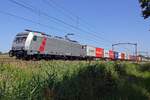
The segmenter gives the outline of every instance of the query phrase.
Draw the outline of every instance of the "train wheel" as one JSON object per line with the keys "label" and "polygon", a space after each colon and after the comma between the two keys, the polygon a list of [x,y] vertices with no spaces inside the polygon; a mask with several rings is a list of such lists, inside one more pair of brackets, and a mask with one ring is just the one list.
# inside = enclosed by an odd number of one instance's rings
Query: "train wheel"
{"label": "train wheel", "polygon": [[9,51],[9,56],[12,57],[14,56],[14,52],[12,51],[13,50]]}
{"label": "train wheel", "polygon": [[29,58],[31,57],[28,56],[24,57],[24,60],[28,60],[27,61],[31,59]]}
{"label": "train wheel", "polygon": [[41,56],[39,54],[35,56],[36,60],[41,60]]}

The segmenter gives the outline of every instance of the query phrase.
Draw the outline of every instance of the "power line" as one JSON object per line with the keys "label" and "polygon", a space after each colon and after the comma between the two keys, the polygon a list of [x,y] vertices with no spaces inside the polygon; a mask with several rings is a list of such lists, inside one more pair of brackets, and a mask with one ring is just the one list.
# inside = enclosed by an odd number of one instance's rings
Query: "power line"
{"label": "power line", "polygon": [[[72,25],[65,22],[64,21],[54,17],[50,16],[46,13],[44,12],[39,12],[42,14],[45,16],[46,16],[52,19],[64,24],[74,29],[87,33],[89,33],[89,32],[82,29],[76,27]],[[29,10],[30,11],[35,13],[36,14],[37,14],[37,10],[35,9],[31,6],[29,7],[22,4],[14,0],[9,0],[9,1],[18,5]],[[92,34],[91,36],[93,36]],[[31,9],[31,7],[32,7],[32,8]],[[39,11],[39,10],[38,9],[38,11]],[[97,38],[97,37],[96,36],[96,38]],[[98,39],[99,39],[99,38],[98,37]]]}
{"label": "power line", "polygon": [[[41,11],[41,15],[42,13],[43,15],[53,19],[54,20],[55,20],[68,26],[74,29],[87,33],[91,34],[91,32],[86,31],[73,25],[66,23],[66,22],[55,17],[50,16],[46,13]],[[30,7],[24,6],[26,5],[20,4],[20,3],[13,0],[8,0],[14,3],[27,9],[34,12],[35,14],[35,11],[34,11],[32,6],[30,4]],[[104,40],[104,39],[97,36],[97,35],[94,34],[90,36],[94,37],[95,37],[95,38]],[[32,7],[32,8],[31,9],[31,7]]]}
{"label": "power line", "polygon": [[[57,31],[62,31],[62,30],[57,28],[53,27],[43,24],[40,23],[30,19],[28,19],[24,17],[18,16],[14,14],[2,11],[0,11],[0,13],[6,15],[11,16],[15,18],[27,21],[31,23],[38,24],[43,27],[48,28],[48,29],[51,28]],[[87,39],[91,41],[91,42],[95,42],[97,42],[93,40],[93,41],[90,40],[91,39]],[[63,30],[63,31],[64,31],[65,30]]]}
{"label": "power line", "polygon": [[[43,14],[43,15],[48,17],[52,19],[57,21],[58,22],[62,23],[68,26],[78,30],[81,31],[82,30],[83,32],[83,30],[76,27],[61,20],[55,17],[50,16],[46,13],[41,11],[40,13]],[[8,0],[11,2],[24,8],[30,11],[35,13],[36,14],[37,14],[37,10],[35,8],[34,10],[32,6],[32,9],[30,5],[30,7],[28,7],[14,0]],[[35,12],[35,10],[36,10],[36,11]]]}
{"label": "power line", "polygon": [[[52,0],[43,0],[45,2],[45,1],[49,2],[49,3],[46,4],[49,4],[51,6],[51,4],[55,5],[57,7],[57,9],[60,8],[59,10],[68,13],[69,16],[70,16],[71,19],[77,20],[74,18],[75,15],[73,13],[61,6],[54,1]],[[76,19],[78,16],[76,16]],[[50,3],[50,2],[52,2]]]}
{"label": "power line", "polygon": [[28,19],[24,17],[19,16],[14,14],[8,13],[9,12],[0,11],[0,13],[6,15],[10,16],[21,19],[22,20],[24,20],[35,24],[39,24],[41,26],[45,27],[49,29],[50,28],[60,32],[61,31],[65,31],[61,29],[60,29],[47,25],[40,23],[30,19]]}
{"label": "power line", "polygon": [[[57,6],[53,3],[52,5],[52,2],[51,4],[49,0],[42,0],[44,3],[50,6],[55,9],[56,9],[60,12],[63,13],[65,11],[62,12],[63,7],[62,9],[58,9],[58,7],[55,7]],[[76,21],[72,16],[67,16],[69,15],[65,13],[65,16],[69,17],[70,19]]]}
{"label": "power line", "polygon": [[[53,3],[55,6],[58,6],[56,7],[61,9],[58,11],[63,11],[68,13],[69,16],[68,17],[70,16],[73,17],[73,18],[71,18],[72,20],[75,16],[75,18],[81,19],[80,20],[86,24],[84,25],[86,25],[90,26],[87,28],[90,29],[92,25],[91,25],[79,17],[80,16],[75,15],[71,12],[58,4],[54,1],[52,0],[41,0],[44,1],[47,5],[52,6]],[[98,32],[92,31],[90,32],[94,34],[95,37],[99,37],[101,39],[106,41],[107,42],[113,43],[111,42],[113,41],[111,41],[99,36],[99,35],[93,33],[97,33]],[[101,33],[98,33],[99,34],[101,35]],[[50,2],[51,2],[51,3],[50,4]]]}

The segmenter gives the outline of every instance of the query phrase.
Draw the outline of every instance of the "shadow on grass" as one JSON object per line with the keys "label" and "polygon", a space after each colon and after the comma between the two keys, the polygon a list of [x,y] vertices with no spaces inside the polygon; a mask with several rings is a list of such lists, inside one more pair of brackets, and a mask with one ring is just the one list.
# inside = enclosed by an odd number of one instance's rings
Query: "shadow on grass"
{"label": "shadow on grass", "polygon": [[145,64],[141,64],[138,69],[138,70],[142,72],[147,72],[145,71],[150,72],[150,63],[143,63]]}
{"label": "shadow on grass", "polygon": [[[119,80],[118,89],[119,93],[118,93],[121,97],[132,100],[149,100],[150,98],[150,78],[148,78],[138,77],[132,74],[127,73],[126,70],[126,66],[125,64],[121,65],[123,64],[117,64],[114,66],[115,70],[116,71],[117,71],[119,77],[118,82]],[[137,67],[133,67],[137,70],[142,71],[138,69],[142,66],[138,66],[137,64],[134,65]]]}
{"label": "shadow on grass", "polygon": [[146,100],[150,99],[149,96],[149,89],[147,89],[148,85],[150,82],[150,80],[148,79],[144,79],[130,75],[127,74],[125,69],[124,67],[126,66],[121,66],[116,64],[114,67],[114,70],[117,71],[118,75],[118,78],[114,78],[112,74],[109,70],[106,70],[106,65],[105,65],[95,64],[97,65],[92,65],[81,69],[76,73],[70,76],[66,73],[63,77],[63,80],[54,84],[50,84],[54,86],[53,89],[50,86],[50,90],[53,90],[54,93],[53,98],[55,100]]}

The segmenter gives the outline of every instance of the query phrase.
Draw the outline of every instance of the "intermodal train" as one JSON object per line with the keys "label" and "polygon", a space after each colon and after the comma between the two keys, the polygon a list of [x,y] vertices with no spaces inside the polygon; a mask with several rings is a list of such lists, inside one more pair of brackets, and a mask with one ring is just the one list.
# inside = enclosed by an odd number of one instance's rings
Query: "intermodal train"
{"label": "intermodal train", "polygon": [[79,43],[76,41],[71,40],[68,38],[64,38],[56,36],[52,36],[41,32],[29,30],[25,30],[27,31],[19,33],[15,36],[14,42],[13,40],[11,51],[10,49],[9,54],[12,58],[14,56],[18,59],[26,59],[24,60],[33,59],[38,59],[36,60],[45,59],[66,59],[71,60],[80,59],[91,60],[96,59],[115,60],[127,60],[134,61],[138,59],[139,62],[141,59],[142,58],[138,57],[124,53],[119,52],[111,50],[107,50],[103,48],[96,47],[88,45],[83,45]]}

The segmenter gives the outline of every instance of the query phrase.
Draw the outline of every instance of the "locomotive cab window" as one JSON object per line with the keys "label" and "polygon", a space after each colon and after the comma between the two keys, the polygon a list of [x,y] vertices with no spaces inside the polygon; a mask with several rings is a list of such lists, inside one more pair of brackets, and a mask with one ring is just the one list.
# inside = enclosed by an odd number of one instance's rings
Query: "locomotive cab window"
{"label": "locomotive cab window", "polygon": [[37,41],[37,36],[34,36],[33,39],[33,41]]}
{"label": "locomotive cab window", "polygon": [[27,37],[16,37],[14,41],[16,43],[24,43],[25,42]]}

